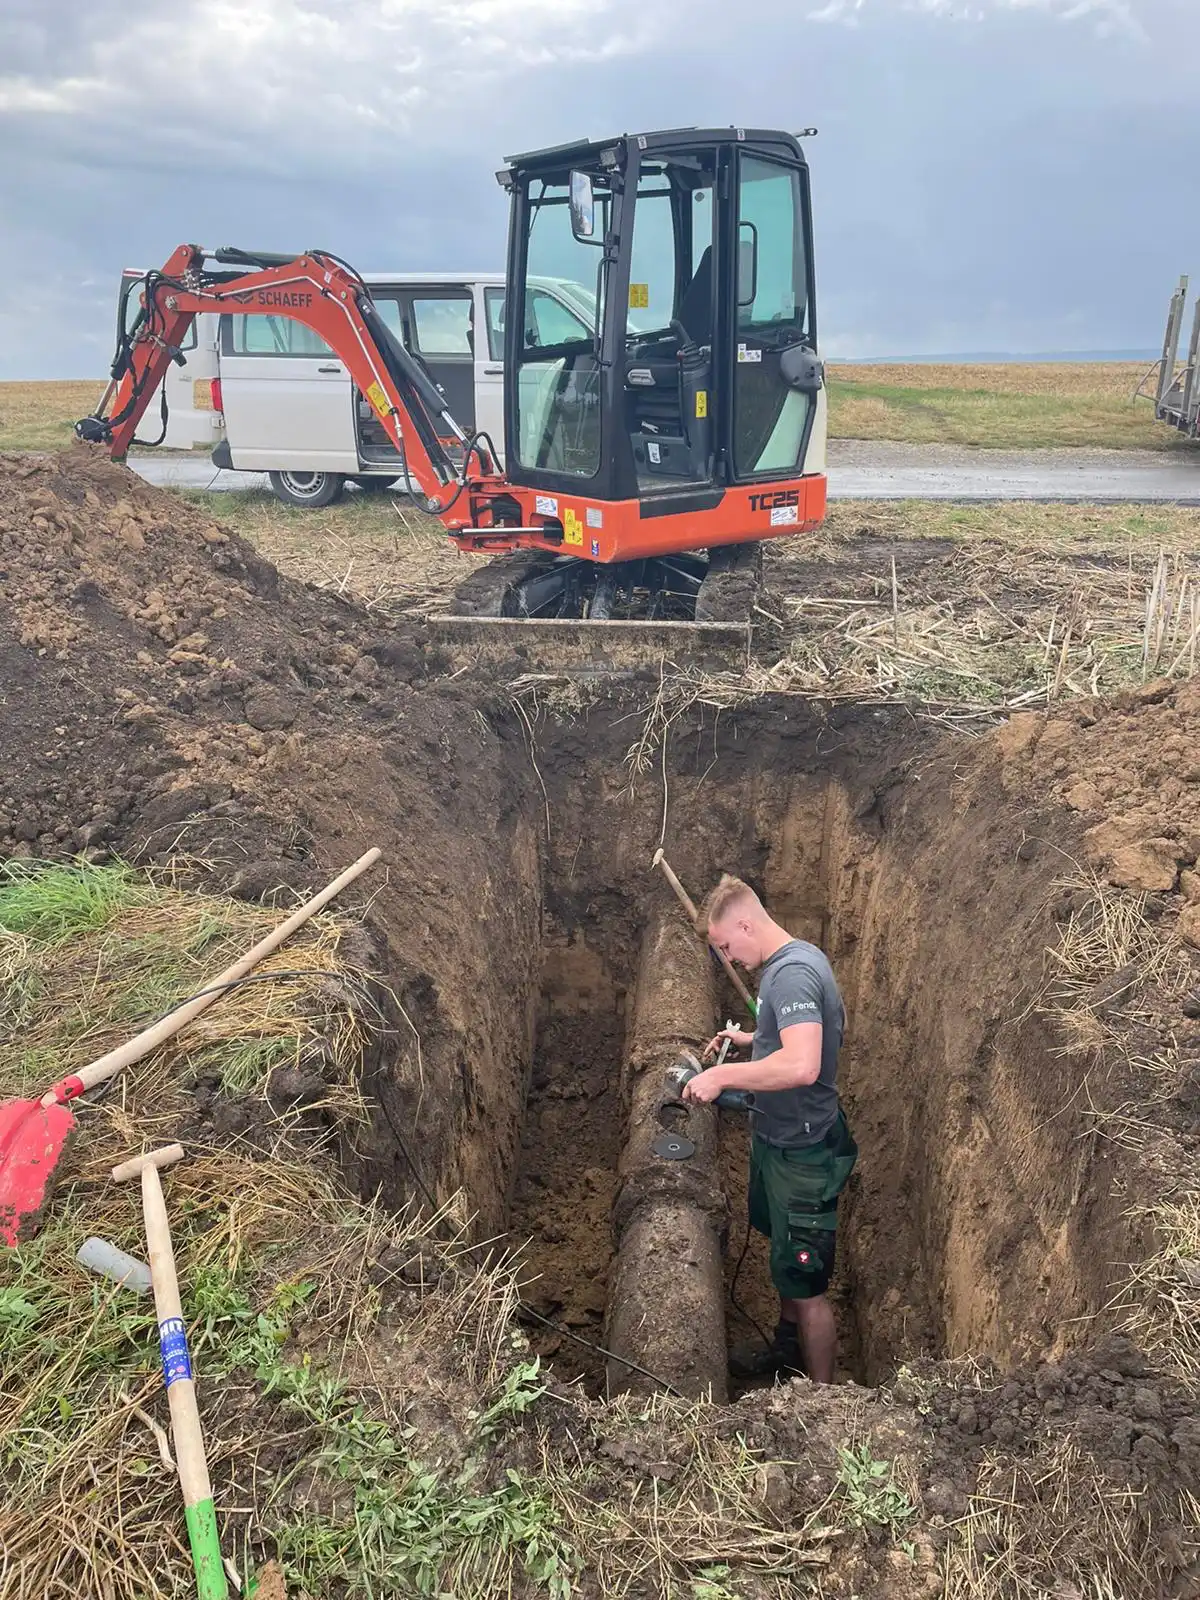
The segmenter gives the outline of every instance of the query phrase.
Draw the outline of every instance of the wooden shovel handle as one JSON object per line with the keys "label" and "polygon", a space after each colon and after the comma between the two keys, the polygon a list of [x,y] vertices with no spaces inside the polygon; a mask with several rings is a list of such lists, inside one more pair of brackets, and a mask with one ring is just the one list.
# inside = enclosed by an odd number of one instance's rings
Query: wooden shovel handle
{"label": "wooden shovel handle", "polygon": [[179,1290],[168,1215],[156,1162],[147,1160],[141,1171],[144,1221],[175,1455],[196,1577],[198,1600],[227,1600],[228,1587],[221,1559],[219,1538]]}
{"label": "wooden shovel handle", "polygon": [[[317,894],[301,906],[234,964],[204,986],[206,992],[189,1001],[127,1042],[85,1066],[66,1080],[71,1098],[104,1081],[141,1059],[179,1032],[225,992],[223,987],[234,983],[282,944],[305,922],[380,858],[381,850],[373,847]],[[57,1089],[52,1089],[42,1099],[42,1106],[54,1105],[64,1097]]]}
{"label": "wooden shovel handle", "polygon": [[[660,849],[655,855],[653,864],[659,865],[694,927],[698,916],[698,909],[688,895]],[[724,952],[710,944],[709,948],[716,954],[730,980],[745,1003],[752,1017],[757,1017],[757,1005]]]}

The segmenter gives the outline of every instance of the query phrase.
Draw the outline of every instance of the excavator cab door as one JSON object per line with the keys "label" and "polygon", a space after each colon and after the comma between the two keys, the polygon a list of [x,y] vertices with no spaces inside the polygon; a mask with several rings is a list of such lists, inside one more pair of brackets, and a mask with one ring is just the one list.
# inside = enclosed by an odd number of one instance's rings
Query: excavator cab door
{"label": "excavator cab door", "polygon": [[[674,131],[564,147],[513,158],[500,176],[512,199],[506,311],[506,470],[512,482],[547,495],[582,495],[597,502],[639,502],[641,517],[713,508],[732,485],[794,479],[803,474],[822,380],[817,354],[807,165],[799,143],[789,134],[728,129]],[[577,317],[546,320],[539,303],[551,290]]]}

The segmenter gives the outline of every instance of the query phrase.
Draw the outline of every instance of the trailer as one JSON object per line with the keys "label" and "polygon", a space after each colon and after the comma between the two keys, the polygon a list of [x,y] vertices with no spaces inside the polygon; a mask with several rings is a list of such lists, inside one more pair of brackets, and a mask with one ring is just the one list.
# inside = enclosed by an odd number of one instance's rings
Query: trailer
{"label": "trailer", "polygon": [[1185,360],[1179,364],[1179,349],[1185,318],[1189,278],[1182,275],[1170,301],[1161,359],[1148,378],[1158,371],[1154,398],[1156,419],[1168,423],[1193,439],[1200,437],[1200,294],[1196,298]]}

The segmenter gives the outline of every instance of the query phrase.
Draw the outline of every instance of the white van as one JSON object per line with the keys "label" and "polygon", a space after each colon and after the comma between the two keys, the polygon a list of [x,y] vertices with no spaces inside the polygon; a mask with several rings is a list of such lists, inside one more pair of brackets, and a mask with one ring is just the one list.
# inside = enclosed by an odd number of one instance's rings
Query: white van
{"label": "white van", "polygon": [[[165,382],[169,417],[164,444],[177,449],[211,445],[214,464],[225,468],[269,473],[274,492],[289,503],[311,507],[328,505],[339,496],[349,478],[363,488],[388,487],[400,478],[400,459],[372,409],[354,387],[340,359],[309,328],[292,319],[257,313],[205,313],[195,318],[182,367],[171,364]],[[388,326],[423,362],[462,428],[487,432],[503,460],[503,330],[505,283],[503,274],[367,274],[363,275]],[[547,345],[590,336],[595,328],[595,300],[574,281],[547,278],[532,280],[525,313],[533,325],[531,341]],[[128,270],[122,276],[122,315],[128,328],[139,307],[134,288],[145,274]]]}

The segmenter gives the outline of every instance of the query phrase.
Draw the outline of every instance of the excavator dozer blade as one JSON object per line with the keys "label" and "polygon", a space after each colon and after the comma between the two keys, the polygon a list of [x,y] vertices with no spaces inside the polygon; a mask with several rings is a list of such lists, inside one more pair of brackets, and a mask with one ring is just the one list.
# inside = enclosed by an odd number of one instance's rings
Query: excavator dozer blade
{"label": "excavator dozer blade", "polygon": [[742,670],[749,659],[751,632],[748,622],[639,621],[434,615],[426,620],[430,643],[448,656],[455,668],[481,667],[507,675],[513,672],[545,672],[560,676],[637,676],[657,669],[663,660],[701,671]]}

